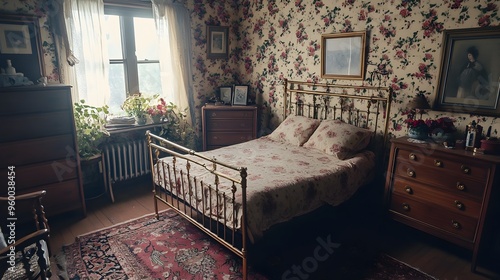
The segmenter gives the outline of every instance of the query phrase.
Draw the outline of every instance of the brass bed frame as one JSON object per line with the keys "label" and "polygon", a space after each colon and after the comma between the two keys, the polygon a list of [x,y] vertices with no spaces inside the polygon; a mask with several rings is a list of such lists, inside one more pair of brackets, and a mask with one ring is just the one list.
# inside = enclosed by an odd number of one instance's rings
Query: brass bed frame
{"label": "brass bed frame", "polygon": [[[159,202],[167,205],[208,235],[227,248],[242,259],[242,278],[247,280],[248,264],[248,247],[249,237],[247,233],[247,168],[235,166],[229,163],[219,161],[167,140],[147,131],[146,136],[149,149],[150,162],[152,167],[152,179],[155,213],[159,218]],[[388,118],[392,92],[389,87],[358,86],[307,82],[285,80],[283,107],[283,119],[290,114],[302,115],[313,118],[324,119],[330,118],[339,119],[351,124],[365,128],[372,128],[375,133],[372,142],[378,142],[377,146],[372,148],[377,154],[377,160],[381,160],[385,150],[389,122]],[[191,174],[192,165],[198,165],[213,175],[213,180],[209,182],[204,182],[196,178],[196,174]],[[237,225],[237,219],[231,219],[232,226],[227,226],[229,210],[234,218],[241,214],[241,223]],[[231,194],[219,190],[221,183],[231,187]],[[238,176],[229,176],[227,172],[221,172],[220,169],[229,170],[237,172]],[[198,210],[196,204],[201,205],[202,209],[209,208],[209,213],[205,214]],[[171,164],[159,160],[166,156],[172,156]],[[162,177],[163,187],[156,183],[156,179]],[[241,198],[240,204],[235,200],[239,191]],[[225,202],[223,209],[219,209],[220,202]],[[226,202],[231,205],[230,210],[226,207]],[[214,194],[217,201],[212,203]],[[216,216],[211,213],[224,213]],[[204,197],[211,197],[207,201]],[[366,107],[361,110],[357,107]]]}

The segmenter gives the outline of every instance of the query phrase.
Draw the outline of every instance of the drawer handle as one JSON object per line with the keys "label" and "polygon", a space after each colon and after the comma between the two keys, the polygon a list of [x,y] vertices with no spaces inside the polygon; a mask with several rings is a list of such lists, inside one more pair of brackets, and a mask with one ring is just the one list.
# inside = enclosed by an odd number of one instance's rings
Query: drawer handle
{"label": "drawer handle", "polygon": [[406,203],[402,203],[402,206],[403,210],[408,211],[410,211],[410,205]]}
{"label": "drawer handle", "polygon": [[216,117],[217,115],[214,111],[211,115],[212,117]]}
{"label": "drawer handle", "polygon": [[443,165],[442,161],[438,160],[434,160],[434,163],[436,167],[442,167]]}
{"label": "drawer handle", "polygon": [[414,177],[415,175],[415,171],[409,168],[407,170],[407,175],[410,177]]}
{"label": "drawer handle", "polygon": [[461,183],[462,182],[457,182],[456,188],[461,191],[464,191],[465,189],[465,184]]}
{"label": "drawer handle", "polygon": [[452,220],[452,226],[456,229],[460,229],[461,227],[461,225],[458,221]]}
{"label": "drawer handle", "polygon": [[469,174],[470,172],[470,168],[464,165],[461,166],[461,170],[462,170],[464,174]]}
{"label": "drawer handle", "polygon": [[219,138],[217,136],[213,136],[212,139],[217,140]]}
{"label": "drawer handle", "polygon": [[463,210],[464,208],[464,204],[457,200],[454,201],[454,202],[456,206],[459,210]]}
{"label": "drawer handle", "polygon": [[411,187],[409,186],[405,186],[405,191],[409,194],[413,194],[413,191]]}
{"label": "drawer handle", "polygon": [[414,153],[410,153],[409,155],[409,159],[412,160],[416,160],[417,157],[416,156]]}

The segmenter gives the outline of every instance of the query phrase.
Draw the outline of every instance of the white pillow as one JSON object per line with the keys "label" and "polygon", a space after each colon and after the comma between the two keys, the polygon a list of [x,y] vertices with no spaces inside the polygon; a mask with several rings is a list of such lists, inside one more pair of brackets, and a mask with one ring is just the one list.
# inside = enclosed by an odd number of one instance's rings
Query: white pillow
{"label": "white pillow", "polygon": [[308,118],[303,116],[290,115],[269,135],[267,137],[275,141],[286,142],[294,145],[301,146],[305,143],[317,128],[321,121],[317,119]]}
{"label": "white pillow", "polygon": [[369,130],[361,128],[351,125],[339,120],[324,120],[303,146],[317,149],[331,155],[333,155],[342,160],[349,158],[359,151],[367,147],[373,133]]}

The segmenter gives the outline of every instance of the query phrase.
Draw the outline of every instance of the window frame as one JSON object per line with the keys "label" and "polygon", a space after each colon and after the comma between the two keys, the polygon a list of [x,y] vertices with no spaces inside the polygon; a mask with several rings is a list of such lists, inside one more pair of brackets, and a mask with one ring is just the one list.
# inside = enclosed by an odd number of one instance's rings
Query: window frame
{"label": "window frame", "polygon": [[113,3],[105,3],[105,7],[104,11],[105,15],[112,15],[119,16],[120,21],[122,52],[122,59],[109,59],[109,64],[123,64],[124,69],[125,81],[126,97],[132,94],[139,92],[139,77],[138,68],[139,64],[159,63],[159,60],[137,60],[135,44],[134,17],[150,18],[153,19],[152,9],[151,5],[141,5],[117,4],[115,0]]}

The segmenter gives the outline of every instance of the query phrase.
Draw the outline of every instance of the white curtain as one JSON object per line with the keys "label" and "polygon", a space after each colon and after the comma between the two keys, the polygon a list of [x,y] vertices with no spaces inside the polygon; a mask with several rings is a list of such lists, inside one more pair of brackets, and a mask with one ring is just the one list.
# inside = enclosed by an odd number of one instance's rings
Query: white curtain
{"label": "white curtain", "polygon": [[167,101],[176,104],[180,110],[188,108],[188,122],[191,123],[194,118],[194,112],[193,108],[194,100],[192,85],[191,52],[191,33],[190,12],[181,4],[173,0],[152,0],[153,14],[157,31],[159,38],[160,60],[160,74],[163,94]]}
{"label": "white curtain", "polygon": [[84,99],[88,105],[100,106],[104,105],[109,101],[110,95],[108,76],[109,60],[104,28],[104,5],[103,0],[65,0],[64,5],[64,11],[70,48],[78,61],[73,67],[66,67],[63,70],[67,76],[65,82],[73,86],[73,99],[79,100]]}

